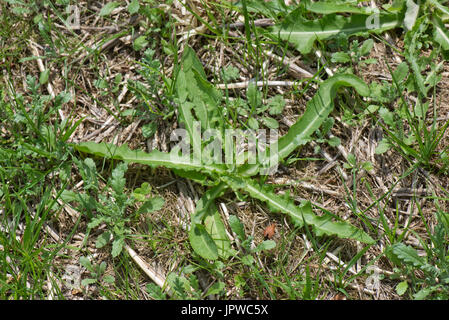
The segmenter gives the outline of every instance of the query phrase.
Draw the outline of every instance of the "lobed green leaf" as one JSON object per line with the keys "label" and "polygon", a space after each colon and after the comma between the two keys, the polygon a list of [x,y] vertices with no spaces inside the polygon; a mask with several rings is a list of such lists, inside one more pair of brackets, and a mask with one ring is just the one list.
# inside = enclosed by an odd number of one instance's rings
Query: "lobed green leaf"
{"label": "lobed green leaf", "polygon": [[370,92],[369,87],[362,80],[355,76],[350,74],[338,74],[323,82],[315,95],[307,104],[307,108],[305,112],[289,130],[286,134],[278,140],[277,147],[278,152],[277,155],[280,162],[298,147],[308,142],[310,137],[321,125],[327,118],[334,107],[333,101],[339,88],[343,86],[354,87],[359,94],[363,96],[368,96]]}
{"label": "lobed green leaf", "polygon": [[326,14],[323,18],[314,20],[308,20],[304,18],[300,9],[291,12],[282,24],[273,26],[268,33],[290,43],[302,54],[306,54],[311,51],[316,40],[327,40],[340,35],[352,36],[350,35],[362,35],[371,32],[378,33],[401,26],[402,22],[401,16],[396,14],[379,14],[379,22],[377,26],[372,26],[367,23],[370,16],[362,14],[356,14],[346,17],[334,14]]}
{"label": "lobed green leaf", "polygon": [[163,166],[172,169],[176,169],[188,171],[194,171],[208,173],[214,172],[221,173],[225,173],[225,165],[203,164],[193,161],[190,157],[177,155],[173,153],[165,153],[155,150],[149,153],[139,150],[131,150],[126,144],[119,146],[110,143],[82,142],[76,145],[73,145],[76,150],[86,153],[111,159],[120,160],[127,162],[145,164],[154,167]]}
{"label": "lobed green leaf", "polygon": [[254,198],[258,199],[266,203],[273,212],[281,212],[289,215],[293,222],[300,227],[304,226],[304,221],[308,225],[313,226],[317,235],[335,235],[341,238],[353,239],[364,243],[371,244],[376,243],[368,234],[346,222],[333,222],[329,216],[317,216],[313,211],[310,202],[305,202],[300,206],[296,206],[291,198],[284,198],[275,194],[265,186],[261,186],[252,180],[247,178],[241,178],[233,176],[222,176],[221,179],[229,185],[235,191],[246,191]]}

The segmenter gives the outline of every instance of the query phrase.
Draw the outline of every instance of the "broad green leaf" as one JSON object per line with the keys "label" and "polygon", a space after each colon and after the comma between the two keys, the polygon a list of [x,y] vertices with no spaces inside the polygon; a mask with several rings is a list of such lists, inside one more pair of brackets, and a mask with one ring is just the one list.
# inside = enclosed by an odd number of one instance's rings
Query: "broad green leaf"
{"label": "broad green leaf", "polygon": [[253,82],[251,82],[248,84],[247,93],[246,92],[248,102],[251,107],[256,108],[262,103],[262,94],[258,89],[255,83]]}
{"label": "broad green leaf", "polygon": [[221,93],[207,81],[207,78],[201,62],[196,55],[195,51],[189,47],[185,47],[181,62],[181,67],[178,71],[175,86],[180,105],[178,107],[180,122],[184,124],[185,128],[189,134],[195,148],[195,142],[199,140],[194,138],[194,121],[200,121],[202,130],[210,128],[219,129],[224,121],[220,114],[218,105],[221,100]]}
{"label": "broad green leaf", "polygon": [[121,238],[114,239],[112,246],[111,254],[114,258],[118,256],[121,252],[123,248],[124,243],[124,239],[120,237]]}
{"label": "broad green leaf", "polygon": [[48,69],[46,69],[40,73],[39,83],[42,85],[48,82],[49,76],[50,74],[50,70]]}
{"label": "broad green leaf", "polygon": [[432,292],[433,291],[432,288],[423,288],[413,296],[415,300],[425,300]]}
{"label": "broad green leaf", "polygon": [[[230,241],[226,233],[224,226],[217,208],[215,204],[215,199],[221,195],[227,187],[225,183],[221,182],[216,186],[208,190],[198,201],[196,205],[196,209],[191,218],[191,226],[200,225],[204,219],[205,229],[214,242],[219,256],[225,259],[228,258],[231,253]],[[202,251],[197,251],[198,246],[193,243],[193,241],[197,241],[195,236],[194,238],[190,238],[191,245],[198,254],[204,257]],[[193,236],[191,232],[189,236]],[[212,258],[205,258],[208,259]]]}
{"label": "broad green leaf", "polygon": [[90,260],[86,257],[82,256],[83,257],[80,257],[79,261],[81,265],[85,267],[85,268],[91,272],[94,272],[94,269]]}
{"label": "broad green leaf", "polygon": [[394,117],[394,113],[383,107],[379,109],[379,114],[386,124],[392,127],[396,126],[395,125]]}
{"label": "broad green leaf", "polygon": [[380,107],[377,105],[370,105],[365,109],[364,113],[368,115],[369,114],[374,114]]}
{"label": "broad green leaf", "polygon": [[346,168],[352,168],[356,166],[357,161],[355,155],[351,153],[350,152],[347,156],[347,158],[348,166],[343,166]]}
{"label": "broad green leaf", "polygon": [[130,14],[134,14],[138,12],[140,7],[139,0],[132,0],[128,6],[128,11]]}
{"label": "broad green leaf", "polygon": [[346,222],[333,222],[329,216],[317,216],[313,211],[310,202],[305,202],[300,206],[296,206],[292,199],[279,196],[275,194],[265,186],[261,186],[252,180],[247,178],[242,178],[227,176],[222,176],[221,179],[229,185],[235,191],[245,191],[255,198],[267,203],[269,208],[274,212],[281,212],[289,215],[292,220],[297,226],[302,227],[305,221],[309,225],[314,227],[317,235],[336,235],[341,238],[347,238],[352,239],[370,244],[376,243],[371,237],[362,230],[357,228]]}
{"label": "broad green leaf", "polygon": [[146,164],[152,167],[156,167],[163,166],[168,168],[189,171],[225,173],[225,169],[224,165],[203,164],[194,162],[190,158],[183,156],[179,156],[172,153],[164,153],[154,149],[151,153],[149,153],[139,150],[132,150],[125,144],[121,146],[117,146],[113,144],[107,143],[83,142],[74,146],[75,149],[81,152],[87,153],[111,159],[122,160],[126,162]]}
{"label": "broad green leaf", "polygon": [[204,102],[207,106],[208,110],[213,111],[220,101],[221,97],[221,93],[210,83],[207,81],[207,77],[201,62],[196,55],[192,48],[187,47],[184,52],[183,58],[181,62],[182,70],[186,75],[187,87],[192,90],[188,94],[192,101],[196,101],[195,100]]}
{"label": "broad green leaf", "polygon": [[115,8],[119,6],[119,2],[115,1],[114,1],[107,3],[100,11],[99,16],[106,16],[112,13],[112,12]]}
{"label": "broad green leaf", "polygon": [[348,17],[344,17],[340,15],[332,14],[325,15],[323,18],[314,20],[307,20],[303,17],[300,9],[297,9],[287,16],[285,21],[280,25],[273,26],[269,31],[271,35],[280,37],[280,39],[290,42],[297,50],[303,54],[309,53],[312,49],[313,45],[316,40],[323,40],[330,39],[343,34],[347,36],[367,34],[369,32],[375,32],[377,33],[396,28],[401,25],[402,21],[399,15],[393,14],[379,14],[379,22],[377,26],[373,27],[367,24],[369,17],[368,15],[355,14]]}
{"label": "broad green leaf", "polygon": [[209,260],[214,260],[218,259],[218,249],[214,241],[203,225],[199,224],[193,224],[190,229],[189,236],[190,243],[195,252],[202,257]]}
{"label": "broad green leaf", "polygon": [[183,70],[179,70],[177,77],[176,85],[177,95],[180,102],[182,104],[187,101],[188,95],[188,90],[187,86],[186,75],[184,71]]}
{"label": "broad green leaf", "polygon": [[429,102],[425,103],[420,102],[420,100],[418,100],[414,107],[414,113],[417,117],[422,118],[424,118],[426,114],[429,107]]}
{"label": "broad green leaf", "polygon": [[366,65],[369,64],[374,64],[378,63],[378,60],[374,58],[370,58],[360,61],[360,64]]}
{"label": "broad green leaf", "polygon": [[407,30],[411,30],[413,27],[415,23],[418,16],[419,10],[419,5],[418,5],[412,0],[407,0],[406,3],[407,9],[405,13],[404,22],[404,26],[405,26]]}
{"label": "broad green leaf", "polygon": [[17,15],[21,15],[30,14],[31,12],[31,10],[29,8],[25,7],[14,6],[12,9],[12,12]]}
{"label": "broad green leaf", "polygon": [[[189,135],[189,140],[191,144],[192,142],[192,138],[194,134],[194,123],[195,119],[192,113],[193,107],[194,109],[194,104],[186,101],[186,102],[180,104],[178,108],[179,115],[180,119],[179,118],[180,123],[184,124],[184,127],[187,131]],[[181,72],[180,75],[183,75],[183,72]],[[188,92],[191,89],[187,89]]]}
{"label": "broad green leaf", "polygon": [[368,39],[364,41],[361,48],[360,49],[360,54],[363,56],[368,55],[374,46],[374,40],[372,39]]}
{"label": "broad green leaf", "polygon": [[104,232],[99,236],[97,237],[96,244],[96,248],[101,248],[108,244],[111,238],[112,234],[111,232],[107,231],[105,232]]}
{"label": "broad green leaf", "polygon": [[333,147],[336,147],[340,145],[341,143],[341,142],[340,138],[333,136],[335,137],[333,137],[328,140],[328,144]]}
{"label": "broad green leaf", "polygon": [[248,119],[248,125],[251,129],[256,130],[260,129],[259,128],[258,121],[253,117],[252,117]]}
{"label": "broad green leaf", "polygon": [[408,66],[406,62],[403,62],[399,64],[396,69],[393,73],[393,76],[398,83],[402,82],[402,81],[406,80],[409,70]]}
{"label": "broad green leaf", "polygon": [[276,247],[276,242],[272,240],[266,240],[262,242],[255,248],[255,251],[259,251],[270,250]]}
{"label": "broad green leaf", "polygon": [[165,200],[161,197],[155,197],[148,200],[138,209],[137,214],[149,213],[160,210],[163,206],[165,202]]}
{"label": "broad green leaf", "polygon": [[391,4],[385,4],[381,7],[384,9],[388,11],[388,12],[397,13],[404,9],[405,4],[404,0],[393,0]]}
{"label": "broad green leaf", "polygon": [[192,224],[201,224],[206,215],[210,212],[209,209],[213,204],[214,206],[215,199],[222,195],[222,194],[227,188],[226,183],[220,182],[219,184],[205,192],[203,196],[200,198],[196,204],[196,208],[194,213],[193,213],[191,218]]}
{"label": "broad green leaf", "polygon": [[245,233],[244,226],[238,218],[234,215],[230,215],[229,220],[229,224],[231,228],[231,229],[238,237],[241,241],[244,241],[246,238]]}
{"label": "broad green leaf", "polygon": [[142,133],[143,137],[147,139],[150,138],[156,133],[157,129],[157,123],[155,122],[151,122],[142,126]]}
{"label": "broad green leaf", "polygon": [[440,44],[443,49],[445,50],[449,50],[449,32],[440,19],[434,16],[433,19],[433,25],[434,29],[433,36],[435,41]]}
{"label": "broad green leaf", "polygon": [[349,54],[345,52],[336,52],[332,54],[332,56],[331,61],[334,63],[346,63],[351,61],[351,58]]}
{"label": "broad green leaf", "polygon": [[187,72],[191,69],[195,70],[199,75],[201,77],[205,79],[206,79],[206,75],[203,67],[201,62],[198,58],[194,50],[189,46],[187,46],[184,50],[181,63],[182,67],[185,72]]}
{"label": "broad green leaf", "polygon": [[[427,76],[425,80],[425,84],[430,88],[433,88],[439,84],[442,79],[442,76],[440,71],[443,69],[443,65],[445,64],[444,60],[437,64],[435,63],[431,64],[431,69]],[[435,52],[436,54],[436,50],[432,52],[435,57],[436,57]]]}
{"label": "broad green leaf", "polygon": [[99,264],[98,273],[99,275],[103,274],[105,272],[106,268],[107,265],[105,261],[102,261],[100,265]]}
{"label": "broad green leaf", "polygon": [[382,154],[389,150],[392,146],[392,144],[385,138],[381,140],[375,149],[375,154]]}
{"label": "broad green leaf", "polygon": [[219,281],[215,283],[209,288],[209,289],[206,295],[207,296],[215,294],[219,294],[224,290],[225,286],[225,284],[223,282]]}
{"label": "broad green leaf", "polygon": [[261,120],[268,128],[273,129],[278,129],[279,125],[277,121],[277,120],[274,119],[269,117],[262,117]]}
{"label": "broad green leaf", "polygon": [[76,192],[69,190],[65,190],[61,193],[60,197],[64,202],[68,202],[75,201],[78,199],[78,193],[74,193]]}
{"label": "broad green leaf", "polygon": [[207,215],[204,221],[204,223],[206,230],[210,235],[214,241],[216,246],[218,250],[218,255],[223,259],[227,259],[232,253],[230,241],[228,237],[223,223],[221,217],[215,204],[208,206],[211,214]]}
{"label": "broad green leaf", "polygon": [[396,293],[400,296],[402,296],[406,291],[408,287],[408,283],[406,280],[401,282],[396,286]]}
{"label": "broad green leaf", "polygon": [[184,178],[192,180],[201,184],[205,184],[207,179],[207,176],[199,172],[182,170],[178,169],[173,169],[173,172],[177,175]]}

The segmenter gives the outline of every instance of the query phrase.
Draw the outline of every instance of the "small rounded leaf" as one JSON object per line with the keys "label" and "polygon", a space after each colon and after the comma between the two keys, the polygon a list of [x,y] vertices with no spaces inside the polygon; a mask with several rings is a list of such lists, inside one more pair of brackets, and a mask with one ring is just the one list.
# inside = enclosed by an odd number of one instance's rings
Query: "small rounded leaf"
{"label": "small rounded leaf", "polygon": [[105,16],[110,15],[115,8],[119,6],[119,3],[117,1],[113,1],[108,3],[101,9],[101,10],[99,14],[101,16]]}
{"label": "small rounded leaf", "polygon": [[218,259],[218,249],[214,241],[207,231],[203,225],[197,224],[193,224],[189,233],[189,239],[192,247],[196,253],[205,259],[210,260],[214,260]]}
{"label": "small rounded leaf", "polygon": [[399,283],[396,287],[396,291],[399,296],[402,296],[406,291],[408,287],[408,283],[407,281],[403,281]]}
{"label": "small rounded leaf", "polygon": [[128,6],[128,11],[130,14],[134,14],[138,12],[140,8],[140,5],[138,0],[132,0]]}
{"label": "small rounded leaf", "polygon": [[50,73],[50,70],[48,69],[45,70],[40,73],[39,83],[42,85],[48,82],[49,77]]}

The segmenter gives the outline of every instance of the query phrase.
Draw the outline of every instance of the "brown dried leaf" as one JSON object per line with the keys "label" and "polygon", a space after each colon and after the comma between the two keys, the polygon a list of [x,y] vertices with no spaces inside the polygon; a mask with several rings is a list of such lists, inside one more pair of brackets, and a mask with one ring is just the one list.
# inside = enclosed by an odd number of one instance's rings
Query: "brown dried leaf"
{"label": "brown dried leaf", "polygon": [[270,239],[274,236],[276,228],[276,224],[274,223],[271,224],[265,228],[264,233],[264,237]]}

